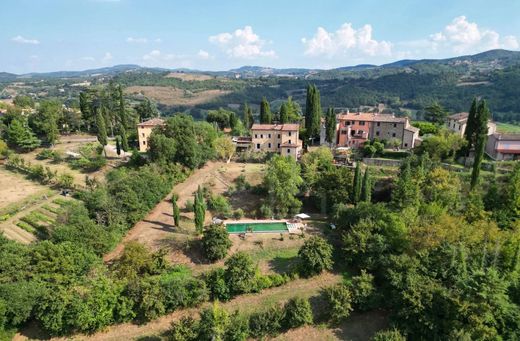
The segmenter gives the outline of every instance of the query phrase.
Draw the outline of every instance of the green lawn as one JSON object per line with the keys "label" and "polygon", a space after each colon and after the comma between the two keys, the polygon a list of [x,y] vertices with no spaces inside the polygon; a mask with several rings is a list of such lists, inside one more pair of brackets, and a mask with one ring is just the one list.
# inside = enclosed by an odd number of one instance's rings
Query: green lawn
{"label": "green lawn", "polygon": [[504,123],[496,122],[497,130],[500,133],[520,133],[520,125],[511,124],[507,123]]}

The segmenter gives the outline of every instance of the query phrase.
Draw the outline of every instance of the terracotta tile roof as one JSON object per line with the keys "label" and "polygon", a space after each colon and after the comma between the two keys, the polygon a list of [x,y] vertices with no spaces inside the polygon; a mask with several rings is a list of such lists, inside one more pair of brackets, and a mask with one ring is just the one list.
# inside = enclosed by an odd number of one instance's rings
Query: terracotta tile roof
{"label": "terracotta tile roof", "polygon": [[469,114],[470,113],[464,112],[460,112],[462,113],[458,113],[448,116],[448,119],[458,121],[460,122],[467,121]]}
{"label": "terracotta tile roof", "polygon": [[140,126],[153,126],[164,125],[165,123],[165,121],[163,119],[159,118],[153,118],[149,120],[144,122],[139,123]]}
{"label": "terracotta tile roof", "polygon": [[250,130],[266,130],[285,131],[298,131],[299,129],[299,124],[253,124],[253,125]]}
{"label": "terracotta tile roof", "polygon": [[409,119],[405,117],[395,117],[394,115],[390,114],[363,113],[349,113],[345,114],[338,114],[338,120],[347,121],[358,121],[379,122],[402,123],[404,123]]}

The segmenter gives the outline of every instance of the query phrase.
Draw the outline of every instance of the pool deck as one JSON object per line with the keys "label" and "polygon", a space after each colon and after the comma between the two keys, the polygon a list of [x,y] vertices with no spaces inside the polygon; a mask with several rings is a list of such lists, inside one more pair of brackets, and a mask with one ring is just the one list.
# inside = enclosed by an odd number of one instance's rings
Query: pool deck
{"label": "pool deck", "polygon": [[281,233],[286,232],[293,233],[297,233],[301,232],[301,229],[306,227],[304,223],[292,223],[287,220],[265,220],[267,219],[259,220],[253,220],[250,219],[246,220],[236,220],[224,221],[223,223],[225,226],[229,224],[261,224],[268,223],[266,224],[281,223],[286,224],[287,231],[254,231],[254,233]]}

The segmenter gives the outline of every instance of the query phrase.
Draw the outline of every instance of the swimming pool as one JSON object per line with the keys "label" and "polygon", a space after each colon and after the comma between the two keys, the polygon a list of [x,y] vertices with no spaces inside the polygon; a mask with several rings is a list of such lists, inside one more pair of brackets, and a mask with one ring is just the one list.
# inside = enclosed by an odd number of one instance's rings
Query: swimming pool
{"label": "swimming pool", "polygon": [[255,233],[280,233],[289,231],[286,222],[282,221],[238,221],[236,222],[226,222],[225,225],[228,233],[243,233],[251,231]]}

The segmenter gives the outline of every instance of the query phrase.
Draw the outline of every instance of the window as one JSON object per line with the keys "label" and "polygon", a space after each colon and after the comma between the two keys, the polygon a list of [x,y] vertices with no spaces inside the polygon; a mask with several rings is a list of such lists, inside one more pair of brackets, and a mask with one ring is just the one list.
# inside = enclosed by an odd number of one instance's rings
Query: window
{"label": "window", "polygon": [[395,122],[393,125],[394,128],[398,126],[397,125]]}
{"label": "window", "polygon": [[281,134],[278,134],[278,139],[280,139],[281,138]]}
{"label": "window", "polygon": [[290,145],[292,143],[290,139],[289,138],[288,142]]}
{"label": "window", "polygon": [[408,144],[406,143],[403,145],[406,147],[408,147]]}
{"label": "window", "polygon": [[362,130],[358,130],[358,135],[362,135],[363,133],[363,131]]}
{"label": "window", "polygon": [[288,136],[291,136],[292,134],[291,130],[290,132],[289,130]]}
{"label": "window", "polygon": [[280,143],[278,143],[277,148],[280,148]]}
{"label": "window", "polygon": [[260,137],[261,138],[263,139],[263,134],[261,134]]}
{"label": "window", "polygon": [[268,148],[271,148],[271,143],[268,143]]}
{"label": "window", "polygon": [[142,137],[145,137],[145,133],[142,133]]}
{"label": "window", "polygon": [[255,134],[255,138],[258,138],[258,136],[259,135]]}
{"label": "window", "polygon": [[365,125],[365,121],[361,121],[360,120],[359,125],[364,126]]}
{"label": "window", "polygon": [[376,136],[380,136],[380,132],[378,131],[376,131]]}
{"label": "window", "polygon": [[271,134],[268,134],[268,138],[271,138]]}
{"label": "window", "polygon": [[351,136],[354,136],[356,132],[355,130],[351,130]]}
{"label": "window", "polygon": [[379,127],[380,126],[380,122],[377,122],[377,126]]}
{"label": "window", "polygon": [[145,144],[146,146],[146,141],[142,141],[144,146]]}
{"label": "window", "polygon": [[396,133],[392,133],[392,137],[396,137]]}
{"label": "window", "polygon": [[342,130],[341,133],[342,135],[346,135],[347,133],[347,131],[346,130]]}
{"label": "window", "polygon": [[349,126],[350,125],[350,121],[345,121],[345,126]]}
{"label": "window", "polygon": [[258,149],[260,149],[260,144],[257,144],[256,147]]}
{"label": "window", "polygon": [[287,149],[287,154],[290,154],[291,150],[289,149]]}

